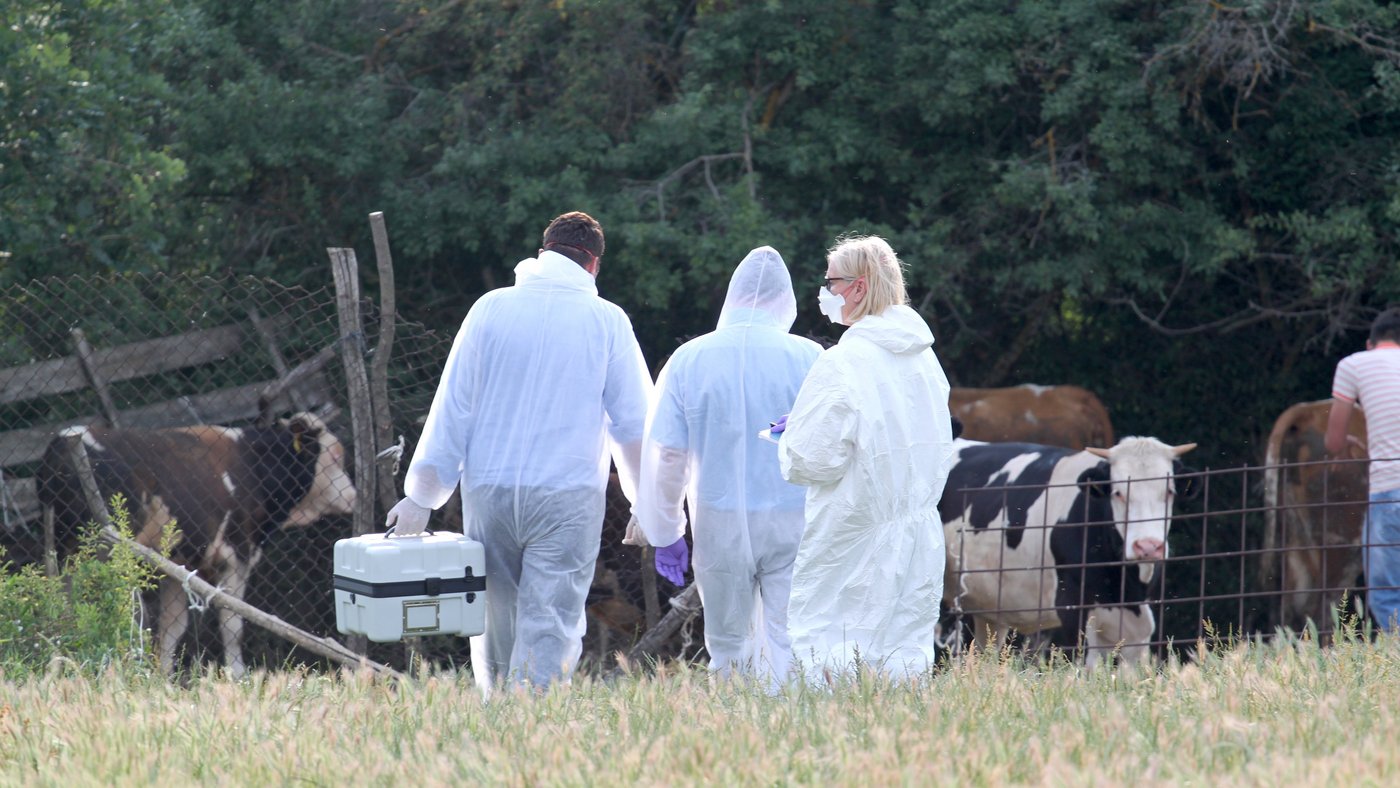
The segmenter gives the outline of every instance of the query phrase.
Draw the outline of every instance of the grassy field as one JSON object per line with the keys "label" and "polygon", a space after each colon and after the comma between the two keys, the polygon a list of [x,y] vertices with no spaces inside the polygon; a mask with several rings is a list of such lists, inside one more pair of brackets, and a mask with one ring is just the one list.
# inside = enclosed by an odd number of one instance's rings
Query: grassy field
{"label": "grassy field", "polygon": [[57,664],[46,678],[0,682],[0,784],[127,785],[161,782],[274,785],[508,784],[971,784],[1046,783],[1059,785],[1336,783],[1346,785],[1400,783],[1400,640],[1386,636],[1376,643],[1346,642],[1324,650],[1305,642],[1282,646],[1240,646],[1155,670],[1084,673],[1070,666],[1043,668],[990,655],[960,660],[915,685],[893,686],[872,678],[772,697],[749,687],[714,681],[701,669],[672,667],[655,676],[624,678],[612,683],[584,679],[544,695],[499,695],[484,704],[466,677],[444,675],[401,685],[348,674],[336,677],[290,672],[259,674],[240,682],[202,676],[181,687],[130,669],[85,679]]}

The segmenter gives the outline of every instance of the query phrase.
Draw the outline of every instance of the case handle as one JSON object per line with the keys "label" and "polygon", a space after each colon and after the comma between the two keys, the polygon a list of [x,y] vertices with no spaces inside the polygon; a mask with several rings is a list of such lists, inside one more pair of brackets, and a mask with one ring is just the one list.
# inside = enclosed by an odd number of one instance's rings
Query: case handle
{"label": "case handle", "polygon": [[[406,536],[401,538],[412,538],[420,536],[429,536],[434,534],[434,530],[429,527],[425,527],[424,531],[419,534],[411,536]],[[386,539],[394,532],[397,527],[397,523],[387,528],[383,535]]]}

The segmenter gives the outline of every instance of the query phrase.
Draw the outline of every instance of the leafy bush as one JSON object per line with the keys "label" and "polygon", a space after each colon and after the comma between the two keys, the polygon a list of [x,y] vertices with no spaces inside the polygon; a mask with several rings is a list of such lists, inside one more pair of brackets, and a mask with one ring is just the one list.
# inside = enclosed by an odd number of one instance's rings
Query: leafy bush
{"label": "leafy bush", "polygon": [[[151,647],[140,624],[141,592],[154,588],[156,572],[128,546],[105,544],[96,525],[90,525],[82,531],[78,548],[65,562],[59,575],[51,577],[34,565],[15,570],[6,562],[7,573],[0,577],[0,666],[8,676],[20,676],[44,670],[57,658],[73,662],[83,670],[95,672],[116,661],[143,663],[151,661]],[[111,506],[114,529],[130,538],[130,517],[120,496],[114,496]]]}

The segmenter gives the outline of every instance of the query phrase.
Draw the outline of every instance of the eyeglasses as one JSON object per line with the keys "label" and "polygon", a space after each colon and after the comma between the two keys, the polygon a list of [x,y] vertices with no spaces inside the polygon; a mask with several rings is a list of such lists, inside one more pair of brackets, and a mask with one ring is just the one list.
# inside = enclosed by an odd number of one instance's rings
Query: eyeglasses
{"label": "eyeglasses", "polygon": [[825,288],[830,289],[832,281],[853,281],[854,278],[850,277],[823,277]]}

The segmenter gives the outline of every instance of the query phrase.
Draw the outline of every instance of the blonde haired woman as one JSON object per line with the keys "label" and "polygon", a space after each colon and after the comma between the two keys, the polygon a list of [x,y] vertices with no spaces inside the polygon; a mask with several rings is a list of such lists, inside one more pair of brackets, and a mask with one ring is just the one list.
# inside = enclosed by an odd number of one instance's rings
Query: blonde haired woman
{"label": "blonde haired woman", "polygon": [[928,325],[907,303],[901,262],[885,240],[874,235],[842,238],[828,253],[825,285],[819,297],[822,312],[835,322],[850,326],[837,345],[822,353],[803,382],[779,445],[780,470],[788,481],[806,486],[805,530],[795,564],[788,612],[793,655],[809,679],[859,664],[902,678],[920,674],[932,664],[945,561],[942,523],[936,508],[949,470],[953,439],[947,401],[950,386],[932,349],[933,337]]}

